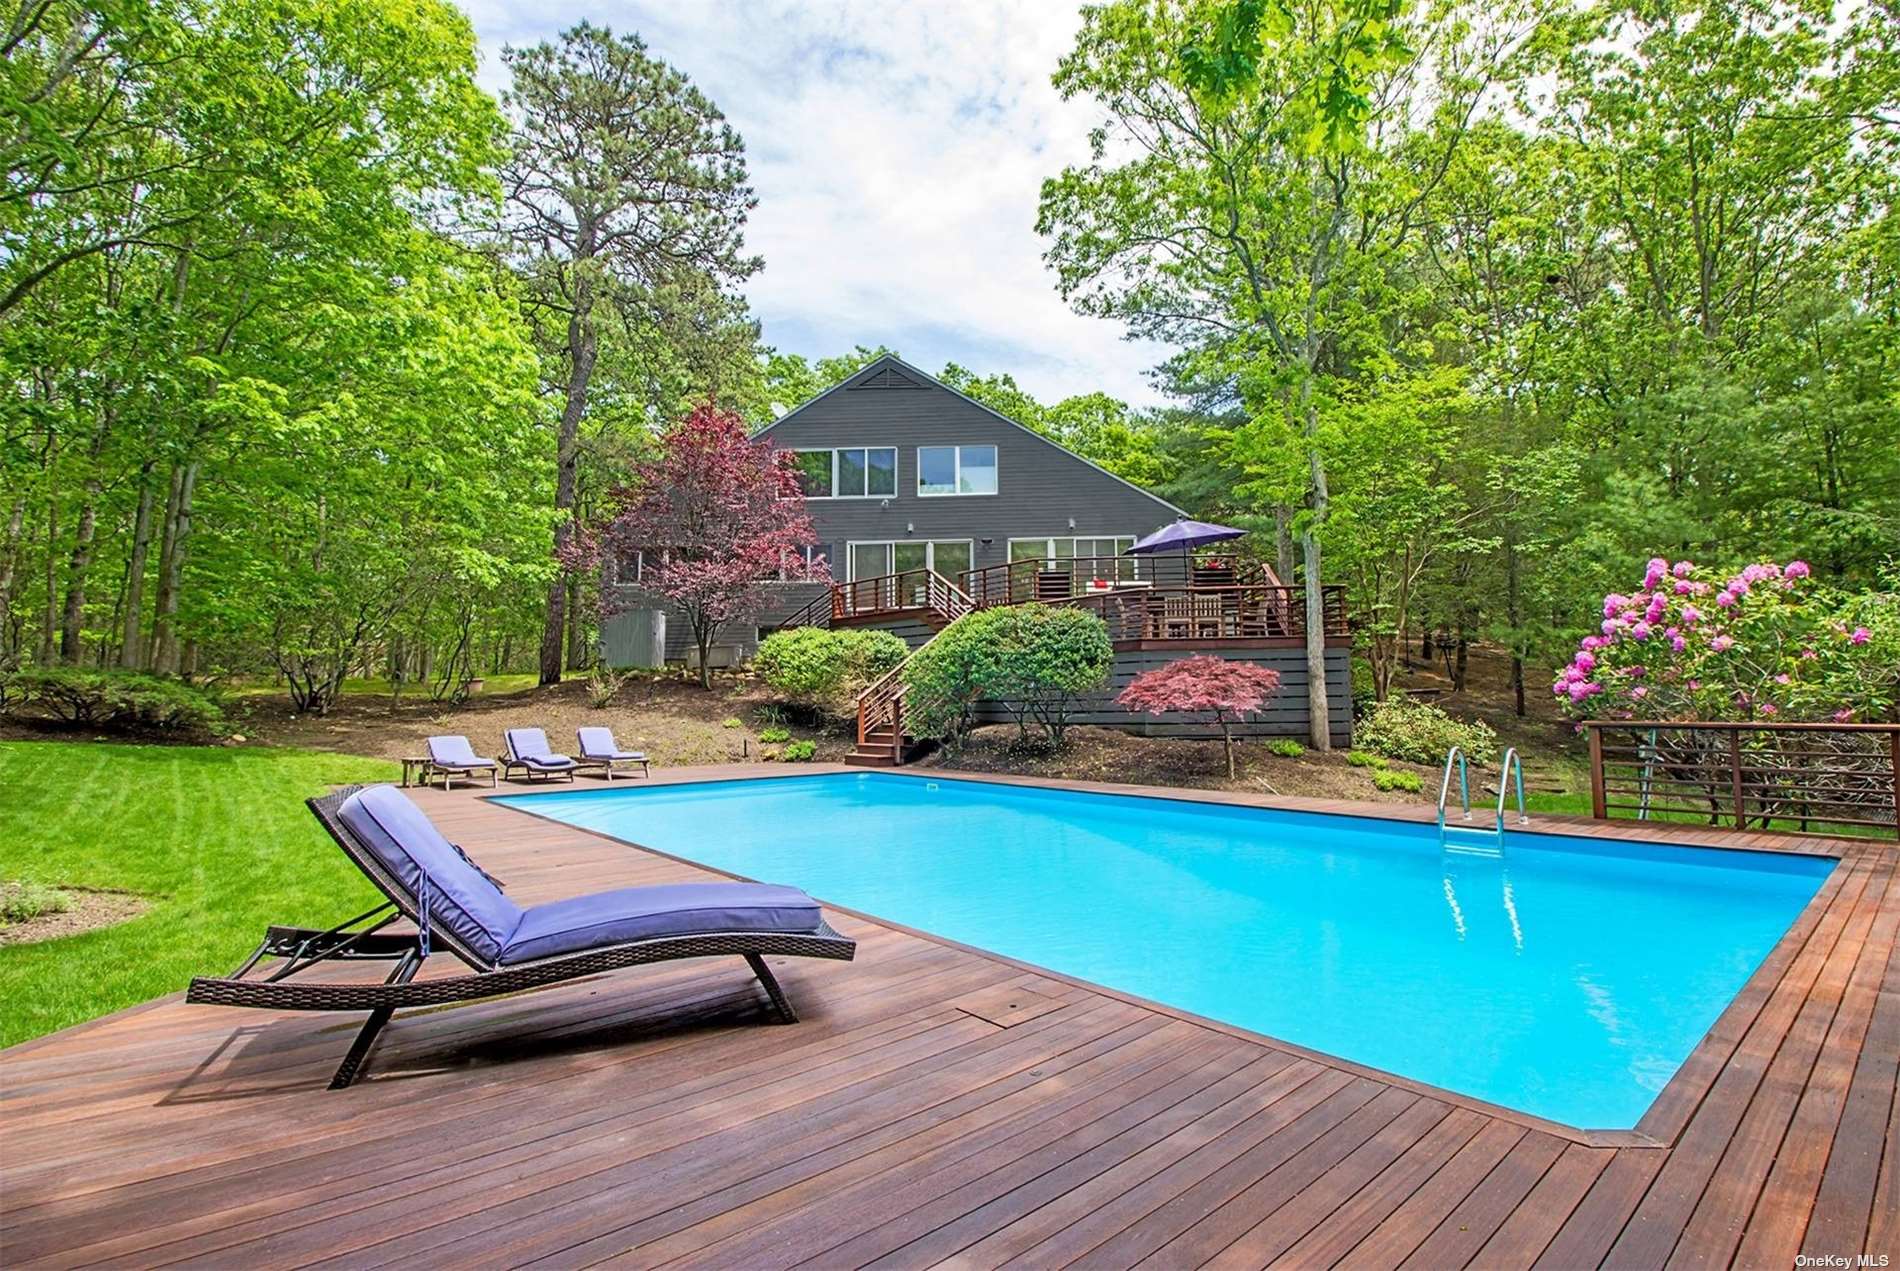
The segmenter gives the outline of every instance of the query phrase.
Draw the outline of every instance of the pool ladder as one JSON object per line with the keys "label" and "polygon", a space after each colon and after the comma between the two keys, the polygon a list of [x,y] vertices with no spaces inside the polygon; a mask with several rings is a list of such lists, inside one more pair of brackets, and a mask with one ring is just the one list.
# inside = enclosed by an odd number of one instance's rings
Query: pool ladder
{"label": "pool ladder", "polygon": [[[1494,824],[1489,826],[1473,825],[1469,788],[1468,764],[1460,746],[1452,746],[1447,753],[1437,808],[1437,820],[1441,849],[1475,855],[1501,856],[1504,843],[1506,801],[1514,776],[1518,825],[1529,824],[1525,806],[1523,768],[1521,757],[1514,747],[1507,749],[1501,768]],[[1461,824],[1447,823],[1447,807],[1454,762],[1458,771],[1462,814]],[[1454,835],[1469,836],[1460,841],[1452,840]]]}

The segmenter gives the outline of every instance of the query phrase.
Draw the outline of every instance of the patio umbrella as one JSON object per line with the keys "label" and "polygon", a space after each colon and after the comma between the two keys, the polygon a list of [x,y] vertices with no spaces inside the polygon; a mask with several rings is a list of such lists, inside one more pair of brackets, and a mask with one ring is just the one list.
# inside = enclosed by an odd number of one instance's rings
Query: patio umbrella
{"label": "patio umbrella", "polygon": [[1242,529],[1181,518],[1142,538],[1129,548],[1126,554],[1150,554],[1178,548],[1185,554],[1200,546],[1242,537],[1248,532]]}

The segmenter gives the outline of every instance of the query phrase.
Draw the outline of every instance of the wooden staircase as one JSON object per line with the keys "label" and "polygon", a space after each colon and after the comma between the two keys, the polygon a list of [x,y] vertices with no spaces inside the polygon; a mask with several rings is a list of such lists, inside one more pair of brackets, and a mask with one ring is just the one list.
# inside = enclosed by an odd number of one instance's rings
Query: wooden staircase
{"label": "wooden staircase", "polygon": [[930,571],[926,592],[928,608],[942,619],[931,636],[908,657],[861,693],[857,701],[857,747],[846,758],[846,764],[865,767],[894,767],[902,764],[915,740],[906,730],[904,695],[908,687],[906,676],[910,660],[936,639],[951,623],[974,608],[967,594],[952,583]]}

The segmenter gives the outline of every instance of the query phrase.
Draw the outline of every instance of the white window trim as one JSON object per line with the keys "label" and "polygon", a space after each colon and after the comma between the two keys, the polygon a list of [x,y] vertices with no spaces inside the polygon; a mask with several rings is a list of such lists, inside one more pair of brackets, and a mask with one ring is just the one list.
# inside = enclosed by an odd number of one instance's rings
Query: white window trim
{"label": "white window trim", "polygon": [[994,497],[1001,494],[1001,447],[991,443],[967,443],[969,448],[986,446],[996,452],[997,489],[989,492],[966,492],[956,489],[945,492],[925,492],[922,487],[921,453],[923,449],[948,448],[954,450],[956,462],[952,485],[961,485],[961,450],[967,447],[965,443],[934,443],[917,447],[915,458],[917,469],[916,495],[920,498],[949,498]]}
{"label": "white window trim", "polygon": [[[900,467],[901,446],[869,443],[862,445],[790,447],[792,454],[827,453],[831,454],[831,486],[834,493],[827,495],[803,495],[807,501],[849,501],[894,499],[901,494],[902,487]],[[845,449],[869,451],[874,450],[888,450],[892,451],[893,492],[889,494],[842,495],[834,492],[838,489],[839,465],[838,452]],[[868,490],[868,454],[866,465]]]}
{"label": "white window trim", "polygon": [[[898,545],[912,543],[926,545],[926,567],[934,569],[934,543],[961,543],[970,549],[971,569],[978,568],[975,557],[975,539],[937,538],[909,538],[904,539],[868,540],[850,540],[845,545],[845,559],[847,578],[840,580],[846,583],[860,581],[855,575],[855,548],[862,546],[885,546],[893,548]],[[894,568],[894,549],[891,562]],[[890,576],[886,574],[872,577]]]}
{"label": "white window trim", "polygon": [[[1005,563],[1014,564],[1026,563],[1031,560],[1039,560],[1044,563],[1075,558],[1050,555],[1047,551],[1039,558],[1016,558],[1013,549],[1018,543],[1042,543],[1046,549],[1056,539],[1067,539],[1072,542],[1077,539],[1109,539],[1113,540],[1126,539],[1132,544],[1139,540],[1139,535],[1090,533],[1078,531],[1067,531],[1059,534],[1015,537],[1008,538],[1005,549]],[[1141,557],[1128,557],[1135,567],[1136,576],[1140,578]]]}

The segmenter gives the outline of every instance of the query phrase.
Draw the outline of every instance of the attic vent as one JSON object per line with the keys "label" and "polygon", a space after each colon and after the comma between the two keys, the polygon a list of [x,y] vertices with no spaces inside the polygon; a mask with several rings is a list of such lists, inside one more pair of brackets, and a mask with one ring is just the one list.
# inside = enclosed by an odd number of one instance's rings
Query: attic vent
{"label": "attic vent", "polygon": [[858,389],[923,389],[927,386],[904,374],[895,367],[886,367],[852,387]]}

